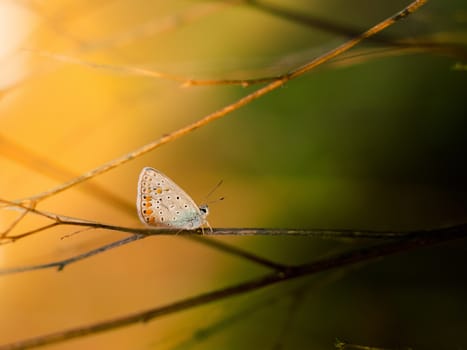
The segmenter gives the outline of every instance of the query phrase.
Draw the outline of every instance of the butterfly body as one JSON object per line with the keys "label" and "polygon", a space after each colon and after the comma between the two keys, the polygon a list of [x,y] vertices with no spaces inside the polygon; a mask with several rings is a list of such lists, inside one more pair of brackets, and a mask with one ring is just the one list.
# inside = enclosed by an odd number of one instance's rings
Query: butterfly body
{"label": "butterfly body", "polygon": [[184,191],[169,178],[158,170],[150,167],[144,167],[140,174],[138,183],[137,206],[137,210],[140,220],[147,225],[152,226],[170,227],[187,230],[194,229],[207,225],[206,217],[208,214],[208,207],[204,206],[198,207],[188,194]]}

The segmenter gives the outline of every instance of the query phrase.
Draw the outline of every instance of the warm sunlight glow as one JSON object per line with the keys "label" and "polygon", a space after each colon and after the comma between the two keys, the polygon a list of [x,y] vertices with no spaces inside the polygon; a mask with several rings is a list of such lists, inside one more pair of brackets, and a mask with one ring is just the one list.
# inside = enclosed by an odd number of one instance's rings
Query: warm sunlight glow
{"label": "warm sunlight glow", "polygon": [[467,31],[454,16],[465,10],[458,1],[275,1],[0,0],[0,350],[56,348],[69,350],[94,349],[130,350],[147,349],[317,349],[459,349],[467,343],[466,314],[467,277],[467,161],[467,121],[465,115],[465,73],[459,65],[466,63]]}
{"label": "warm sunlight glow", "polygon": [[0,88],[9,85],[17,80],[19,76],[23,75],[24,65],[22,60],[12,58],[17,55],[20,48],[31,29],[31,17],[28,12],[13,2],[0,2]]}

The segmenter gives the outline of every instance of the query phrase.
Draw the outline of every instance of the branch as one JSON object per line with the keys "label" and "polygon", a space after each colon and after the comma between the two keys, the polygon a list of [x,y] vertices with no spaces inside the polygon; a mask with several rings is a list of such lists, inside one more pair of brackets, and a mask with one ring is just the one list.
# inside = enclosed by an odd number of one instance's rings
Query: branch
{"label": "branch", "polygon": [[[278,236],[311,237],[323,239],[380,239],[378,240],[421,238],[449,230],[463,230],[467,224],[463,224],[445,228],[405,231],[387,231],[344,229],[288,229],[254,228],[216,228],[211,231],[195,230],[183,230],[167,228],[135,228],[112,225],[45,212],[6,200],[0,199],[0,203],[12,206],[24,211],[18,217],[23,218],[28,212],[48,218],[53,222],[20,234],[8,236],[9,231],[0,236],[0,245],[14,242],[53,227],[62,225],[85,227],[91,229],[103,229],[132,234],[131,237],[105,245],[90,251],[62,260],[42,264],[10,268],[0,270],[0,275],[4,275],[43,269],[56,268],[61,270],[68,265],[131,242],[154,235],[175,235],[190,239],[221,251],[277,271],[286,271],[291,267],[232,246],[216,240],[208,239],[207,236]],[[18,218],[13,223],[19,223]]]}
{"label": "branch", "polygon": [[[248,5],[261,11],[280,18],[309,27],[314,28],[341,36],[352,37],[358,35],[360,31],[350,26],[341,24],[321,18],[288,9],[274,4],[256,0],[244,0]],[[467,52],[463,46],[457,44],[422,41],[415,41],[407,42],[392,38],[382,34],[375,37],[368,38],[368,40],[375,43],[387,45],[401,49],[413,51],[425,51],[443,54],[463,59],[467,59]]]}
{"label": "branch", "polygon": [[410,347],[384,348],[380,347],[371,346],[356,344],[347,343],[342,341],[338,339],[336,339],[335,344],[335,349],[340,350],[412,350],[412,348]]}
{"label": "branch", "polygon": [[39,201],[63,191],[96,176],[100,175],[112,169],[128,162],[159,147],[177,139],[233,112],[261,97],[279,88],[288,82],[335,58],[358,44],[364,40],[373,36],[419,9],[428,0],[415,0],[401,11],[377,24],[368,30],[334,49],[320,56],[306,64],[293,70],[284,76],[277,79],[249,94],[235,102],[220,109],[190,124],[164,136],[137,149],[132,152],[110,161],[79,176],[39,194],[31,196],[30,199]]}
{"label": "branch", "polygon": [[[36,172],[55,180],[62,181],[77,176],[74,172],[53,161],[47,156],[42,155],[5,137],[4,135],[0,134],[0,140],[1,156],[14,161]],[[121,210],[126,213],[133,213],[134,209],[134,203],[130,203],[122,197],[95,183],[89,182],[79,188],[87,193],[112,203],[112,206]]]}
{"label": "branch", "polygon": [[16,236],[3,238],[11,242],[59,225],[74,225],[113,230],[121,232],[132,233],[132,236],[62,260],[41,264],[26,266],[0,269],[0,275],[6,275],[52,268],[57,268],[59,272],[68,265],[135,241],[154,235],[175,235],[192,240],[223,252],[249,261],[276,271],[287,271],[291,266],[278,263],[271,260],[224,243],[220,241],[207,238],[206,236],[282,236],[311,237],[325,239],[376,239],[380,240],[399,239],[420,239],[435,234],[442,234],[447,230],[462,230],[467,227],[467,223],[460,225],[440,229],[395,232],[391,231],[334,230],[316,229],[286,229],[246,228],[225,228],[215,229],[211,232],[207,232],[203,235],[202,231],[182,231],[162,228],[158,229],[148,229],[128,228],[97,223],[86,224],[81,221],[76,223],[58,222],[52,223]]}
{"label": "branch", "polygon": [[51,219],[54,223],[13,236],[4,236],[3,239],[7,239],[15,241],[41,231],[52,226],[64,225],[84,227],[98,229],[102,229],[146,236],[161,235],[194,236],[287,236],[297,236],[315,237],[333,239],[346,239],[350,238],[369,239],[389,239],[418,237],[418,236],[447,229],[453,229],[457,227],[463,227],[465,224],[446,228],[409,231],[396,231],[341,229],[284,229],[262,228],[216,228],[204,231],[200,228],[195,230],[182,230],[174,228],[161,227],[149,228],[135,228],[108,224],[51,213],[46,212],[31,208],[6,200],[0,199],[0,202],[11,206],[15,206],[29,212]]}
{"label": "branch", "polygon": [[5,275],[38,270],[42,270],[51,268],[55,268],[59,271],[63,270],[67,265],[71,264],[98,254],[103,252],[132,242],[146,237],[139,235],[133,235],[121,240],[116,241],[111,243],[89,251],[82,254],[77,255],[70,258],[58,261],[42,264],[19,267],[13,268],[9,268],[0,270],[0,275]]}
{"label": "branch", "polygon": [[60,271],[66,266],[70,264],[137,240],[153,235],[178,235],[195,241],[229,254],[242,258],[260,265],[280,271],[288,268],[287,266],[280,264],[254,254],[232,246],[222,242],[197,236],[204,234],[202,230],[194,231],[183,231],[165,228],[148,229],[132,228],[111,225],[49,213],[9,201],[0,199],[0,202],[23,211],[13,223],[16,224],[29,212],[45,217],[54,221],[50,224],[44,225],[35,229],[12,236],[8,236],[9,230],[15,226],[10,224],[10,228],[4,234],[0,235],[0,245],[15,242],[20,239],[27,237],[53,227],[61,225],[68,225],[86,227],[89,229],[104,229],[134,234],[131,237],[106,245],[76,256],[58,261],[42,264],[0,270],[0,275],[11,274],[57,267]]}
{"label": "branch", "polygon": [[410,251],[421,247],[430,246],[467,237],[467,225],[462,225],[451,228],[434,231],[421,237],[400,240],[384,244],[358,249],[314,262],[293,266],[286,271],[275,272],[258,277],[242,283],[185,299],[163,306],[100,322],[40,336],[0,346],[0,350],[28,349],[50,344],[58,343],[72,339],[115,329],[138,323],[143,323],[182,311],[186,311],[199,306],[222,300],[256,290],[302,277],[312,275],[340,267],[349,266],[402,252]]}
{"label": "branch", "polygon": [[194,79],[167,73],[137,66],[121,65],[117,65],[105,63],[101,63],[82,59],[68,55],[55,53],[46,51],[28,49],[24,49],[24,51],[65,63],[78,65],[93,69],[105,70],[110,71],[115,73],[146,77],[156,79],[162,79],[179,83],[183,87],[202,86],[225,85],[240,85],[244,87],[270,82],[276,80],[282,79],[291,73],[286,73],[282,75],[249,79]]}
{"label": "branch", "polygon": [[162,228],[135,228],[112,225],[64,216],[45,212],[8,201],[0,199],[0,203],[18,207],[24,210],[20,217],[24,217],[24,213],[30,212],[48,218],[54,222],[13,236],[0,235],[0,244],[11,243],[53,227],[63,225],[85,227],[89,229],[103,229],[133,234],[131,237],[105,245],[84,253],[62,260],[41,264],[10,268],[0,270],[0,275],[4,275],[51,268],[57,268],[61,270],[68,265],[143,238],[156,235],[176,235],[204,244],[210,247],[277,271],[286,271],[291,267],[271,260],[232,246],[217,240],[210,239],[206,236],[278,236],[311,237],[323,239],[375,239],[379,240],[421,238],[449,230],[463,229],[467,224],[463,224],[451,227],[426,230],[404,231],[388,231],[341,229],[278,229],[256,228],[219,228],[204,232],[200,229],[180,231],[179,229]]}

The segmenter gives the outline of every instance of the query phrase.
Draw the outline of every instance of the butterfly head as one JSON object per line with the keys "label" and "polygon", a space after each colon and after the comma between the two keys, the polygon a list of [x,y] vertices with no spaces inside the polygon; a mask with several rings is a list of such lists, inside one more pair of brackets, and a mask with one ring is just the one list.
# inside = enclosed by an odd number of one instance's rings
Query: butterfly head
{"label": "butterfly head", "polygon": [[200,211],[203,217],[206,217],[209,213],[209,209],[207,204],[203,205],[202,204],[199,208]]}

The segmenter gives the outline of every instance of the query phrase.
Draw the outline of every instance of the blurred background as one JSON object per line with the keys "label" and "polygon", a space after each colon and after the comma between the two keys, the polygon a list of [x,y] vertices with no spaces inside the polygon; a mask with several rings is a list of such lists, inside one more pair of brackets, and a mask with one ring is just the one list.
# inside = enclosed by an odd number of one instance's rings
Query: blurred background
{"label": "blurred background", "polygon": [[[40,210],[122,226],[141,227],[134,208],[137,177],[143,166],[156,167],[174,180],[200,204],[219,180],[225,181],[212,198],[223,196],[226,200],[211,205],[210,224],[214,227],[313,228],[404,230],[442,227],[467,222],[466,108],[467,3],[462,1],[430,2],[418,12],[350,52],[221,119],[96,178],[40,202]],[[178,1],[78,0],[72,1],[0,0],[0,198],[14,200],[37,194],[140,147],[233,102],[258,88],[224,85],[183,87],[178,81],[135,74],[134,68],[142,68],[188,79],[244,79],[280,75],[343,43],[353,31],[360,32],[407,6],[408,1]],[[466,241],[461,241],[297,280],[153,321],[48,347],[52,349],[110,348],[123,349],[332,349],[336,339],[363,345],[400,349],[463,349],[467,347],[467,286]],[[259,276],[268,270],[181,237],[151,237],[65,267],[64,271],[44,270],[0,276],[0,345],[72,327],[81,326],[151,308]],[[97,229],[62,238],[77,229],[58,227],[0,247],[1,269],[58,261],[125,237],[119,233]],[[231,237],[218,239],[281,263],[304,263],[369,243],[288,237]],[[14,229],[17,235],[47,222],[43,218],[29,216]],[[0,229],[4,230],[19,213],[0,210]],[[381,43],[390,40],[405,44],[396,46]]]}

